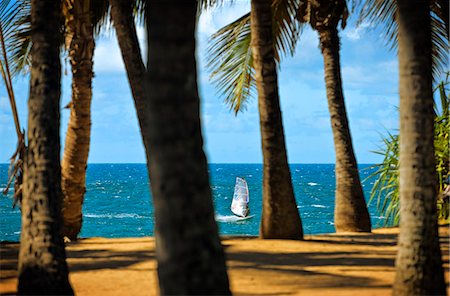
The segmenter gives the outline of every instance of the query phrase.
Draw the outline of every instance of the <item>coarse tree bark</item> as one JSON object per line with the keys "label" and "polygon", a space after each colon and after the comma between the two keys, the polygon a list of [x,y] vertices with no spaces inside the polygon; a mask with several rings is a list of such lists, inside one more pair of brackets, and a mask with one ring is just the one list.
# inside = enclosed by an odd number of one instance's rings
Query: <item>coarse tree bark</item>
{"label": "coarse tree bark", "polygon": [[340,62],[340,41],[337,28],[340,22],[344,29],[348,14],[346,0],[308,0],[300,2],[297,17],[301,22],[309,23],[313,29],[317,31],[319,35],[321,49],[324,60],[324,69],[327,97],[335,149],[336,160],[335,169],[336,182],[335,205],[335,215],[334,220],[336,232],[371,232],[371,223],[361,184],[356,160],[353,148],[350,130],[346,111],[342,86]]}
{"label": "coarse tree bark", "polygon": [[86,173],[90,144],[91,116],[92,85],[93,71],[93,57],[95,45],[91,11],[90,10],[90,0],[66,0],[64,7],[66,26],[66,45],[69,51],[69,55],[72,72],[72,100],[70,104],[70,114],[65,143],[62,164],[62,189],[64,197],[63,213],[64,217],[64,235],[72,240],[76,240],[82,225],[82,206],[86,189]]}
{"label": "coarse tree bark", "polygon": [[396,263],[396,275],[393,288],[393,295],[446,295],[446,290],[439,241],[436,208],[437,186],[434,155],[434,122],[431,63],[431,38],[429,1],[420,1],[398,0],[397,19],[399,29],[398,34],[399,49],[398,53],[399,61],[400,123],[400,182],[399,186],[400,202],[400,230]]}
{"label": "coarse tree bark", "polygon": [[195,32],[197,12],[197,0],[168,0],[164,1],[154,0],[147,4],[148,60],[146,84],[146,101],[144,113],[148,121],[142,128],[146,149],[153,201],[155,212],[155,233],[160,291],[161,295],[184,294],[230,294],[224,254],[219,238],[215,220],[206,159],[203,149],[200,120],[195,53]]}
{"label": "coarse tree bark", "polygon": [[285,144],[284,133],[278,91],[277,73],[275,64],[272,25],[271,0],[251,0],[251,43],[258,95],[258,105],[260,117],[260,124],[263,158],[263,206],[260,233],[260,238],[303,239],[302,224],[295,200]]}
{"label": "coarse tree bark", "polygon": [[340,48],[340,42],[336,26],[323,26],[318,29],[322,53],[324,61],[324,68],[328,105],[331,121],[336,157],[335,171],[336,181],[335,206],[335,215],[334,220],[336,232],[371,232],[371,222],[362,188],[356,160],[353,148],[351,136],[344,99],[341,77],[340,56],[339,52]]}
{"label": "coarse tree bark", "polygon": [[62,224],[61,207],[62,201],[60,155],[60,137],[59,133],[60,121],[60,85],[61,71],[59,51],[61,36],[61,2],[53,0],[32,0],[31,5],[32,40],[33,44],[32,53],[33,58],[31,70],[30,93],[28,105],[28,150],[26,158],[24,177],[22,207],[22,225],[18,272],[18,294],[37,294],[64,295],[73,294],[68,278],[68,270],[61,228]]}

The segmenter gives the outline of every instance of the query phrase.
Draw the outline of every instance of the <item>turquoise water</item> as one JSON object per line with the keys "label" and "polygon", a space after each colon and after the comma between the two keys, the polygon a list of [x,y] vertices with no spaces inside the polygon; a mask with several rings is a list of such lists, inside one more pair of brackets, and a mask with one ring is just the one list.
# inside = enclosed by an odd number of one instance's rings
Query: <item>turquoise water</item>
{"label": "turquoise water", "polygon": [[[87,191],[83,208],[84,219],[81,237],[135,237],[152,235],[154,226],[153,209],[150,196],[147,173],[145,164],[89,164],[87,174]],[[261,204],[262,164],[210,164],[209,168],[217,221],[220,233],[228,235],[258,235],[261,211]],[[298,206],[302,219],[305,234],[327,233],[334,232],[333,218],[335,181],[333,164],[291,164],[292,179]],[[11,192],[8,197],[0,196],[0,240],[18,241],[20,236],[20,210],[12,209]],[[250,207],[253,218],[238,222],[229,210],[236,176],[243,176],[247,179],[250,195]],[[0,164],[0,188],[6,187],[8,165]],[[383,218],[376,215],[375,206],[370,206],[369,209],[374,227],[381,224]],[[365,179],[371,172],[368,165],[360,165],[361,180]],[[362,184],[367,198],[368,198],[373,181],[368,181]]]}

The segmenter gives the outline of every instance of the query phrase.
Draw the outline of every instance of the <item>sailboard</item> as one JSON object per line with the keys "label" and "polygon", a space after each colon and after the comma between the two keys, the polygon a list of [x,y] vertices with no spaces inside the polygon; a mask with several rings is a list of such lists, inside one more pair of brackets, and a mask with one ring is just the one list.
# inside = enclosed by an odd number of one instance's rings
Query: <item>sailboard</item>
{"label": "sailboard", "polygon": [[220,215],[216,215],[215,218],[217,222],[228,223],[239,223],[239,222],[247,220],[254,217],[256,215],[251,215],[244,217],[237,216],[233,214],[234,215],[222,215],[218,214]]}
{"label": "sailboard", "polygon": [[250,211],[248,206],[249,200],[249,193],[247,183],[245,179],[238,177],[237,176],[235,185],[233,198],[231,206],[231,211],[237,216],[242,217],[246,217],[249,215]]}

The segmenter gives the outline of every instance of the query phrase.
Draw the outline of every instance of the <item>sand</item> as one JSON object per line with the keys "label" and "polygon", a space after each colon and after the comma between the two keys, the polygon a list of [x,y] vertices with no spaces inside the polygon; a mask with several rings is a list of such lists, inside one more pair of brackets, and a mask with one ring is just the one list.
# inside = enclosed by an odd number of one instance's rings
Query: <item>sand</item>
{"label": "sand", "polygon": [[[398,228],[377,229],[371,234],[334,234],[307,236],[305,241],[266,240],[244,237],[222,237],[227,256],[228,270],[232,292],[236,295],[365,295],[389,295],[395,274],[394,265]],[[158,293],[154,244],[154,238],[123,238],[119,239],[89,238],[67,244],[68,263],[70,270],[70,280],[77,295],[154,295]],[[0,248],[1,253],[0,294],[15,293],[17,270],[16,272],[18,243],[5,244],[1,243]],[[440,233],[442,250],[447,283],[449,278],[449,226],[440,226]]]}

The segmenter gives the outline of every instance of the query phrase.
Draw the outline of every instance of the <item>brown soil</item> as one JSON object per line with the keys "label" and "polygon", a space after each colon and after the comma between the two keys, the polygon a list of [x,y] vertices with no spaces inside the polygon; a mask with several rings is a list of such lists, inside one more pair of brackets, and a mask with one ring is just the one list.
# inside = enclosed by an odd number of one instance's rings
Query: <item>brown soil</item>
{"label": "brown soil", "polygon": [[[261,240],[256,238],[236,237],[224,237],[223,242],[228,258],[228,267],[232,292],[237,295],[356,295],[391,295],[390,289],[395,275],[394,266],[396,247],[397,228],[375,230],[372,234],[335,234],[308,236],[305,241]],[[154,238],[128,238],[118,239],[90,238],[67,244],[68,259],[70,270],[70,280],[77,295],[157,295],[157,280],[154,247]],[[16,273],[18,243],[2,244],[0,246],[0,294],[10,294],[16,291]],[[449,226],[440,226],[441,243],[447,282],[449,278]]]}

